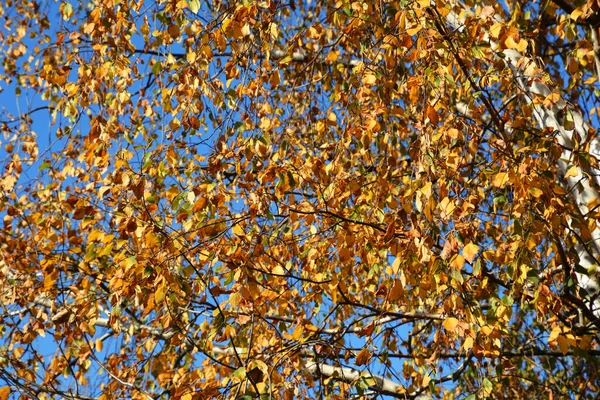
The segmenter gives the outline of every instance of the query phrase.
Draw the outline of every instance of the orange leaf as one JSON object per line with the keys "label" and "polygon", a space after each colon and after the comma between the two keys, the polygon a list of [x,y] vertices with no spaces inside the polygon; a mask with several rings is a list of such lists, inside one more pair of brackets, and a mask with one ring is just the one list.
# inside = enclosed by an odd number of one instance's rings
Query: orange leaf
{"label": "orange leaf", "polygon": [[426,117],[429,118],[430,122],[435,125],[439,122],[439,117],[436,111],[433,106],[428,105],[426,109]]}
{"label": "orange leaf", "polygon": [[394,302],[398,300],[403,296],[404,290],[402,285],[400,281],[396,279],[392,288],[389,293],[389,301]]}
{"label": "orange leaf", "polygon": [[463,268],[465,261],[465,259],[462,255],[458,254],[457,254],[453,257],[452,257],[450,265],[456,269],[456,270],[460,270]]}
{"label": "orange leaf", "polygon": [[349,260],[352,256],[352,254],[350,250],[348,248],[344,247],[339,250],[339,258],[341,262],[345,262]]}
{"label": "orange leaf", "polygon": [[206,198],[207,197],[200,196],[195,202],[192,208],[192,211],[195,212],[199,212],[203,210],[206,206],[208,202]]}
{"label": "orange leaf", "polygon": [[371,354],[368,349],[365,348],[360,351],[357,356],[355,361],[355,365],[359,366],[367,364],[370,360],[371,358]]}
{"label": "orange leaf", "polygon": [[9,397],[11,392],[9,387],[3,387],[1,388],[0,389],[0,400],[7,400]]}

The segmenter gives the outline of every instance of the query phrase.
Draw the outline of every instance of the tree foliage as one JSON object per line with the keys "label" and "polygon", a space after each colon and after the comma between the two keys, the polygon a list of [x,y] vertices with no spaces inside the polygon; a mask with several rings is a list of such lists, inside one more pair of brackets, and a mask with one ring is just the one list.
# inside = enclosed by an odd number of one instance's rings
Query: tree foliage
{"label": "tree foliage", "polygon": [[0,342],[0,399],[19,394],[27,398],[172,398],[183,399],[228,398],[413,398],[419,395],[450,398],[592,397],[600,392],[597,367],[600,306],[596,300],[599,247],[597,105],[600,64],[598,2],[446,0],[279,1],[119,0],[62,1],[10,0],[0,4],[1,86],[6,107],[1,113],[0,248],[1,307]]}

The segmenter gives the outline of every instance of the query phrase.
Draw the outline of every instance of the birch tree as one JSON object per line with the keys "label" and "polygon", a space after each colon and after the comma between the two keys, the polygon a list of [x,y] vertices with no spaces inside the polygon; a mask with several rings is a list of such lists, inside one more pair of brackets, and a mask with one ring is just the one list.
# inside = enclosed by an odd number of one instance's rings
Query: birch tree
{"label": "birch tree", "polygon": [[282,1],[116,0],[41,2],[22,0],[0,4],[1,95],[0,250],[0,398],[254,399],[443,398],[593,398],[598,395],[599,262],[597,102],[600,76],[599,7],[595,0],[511,2],[428,0],[311,2],[300,0]]}

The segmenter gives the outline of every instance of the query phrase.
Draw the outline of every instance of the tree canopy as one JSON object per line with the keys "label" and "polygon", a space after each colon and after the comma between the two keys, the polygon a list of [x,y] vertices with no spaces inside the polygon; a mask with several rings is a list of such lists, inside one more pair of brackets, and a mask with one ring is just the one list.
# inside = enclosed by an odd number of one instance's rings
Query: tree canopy
{"label": "tree canopy", "polygon": [[10,0],[0,3],[0,99],[0,166],[0,398],[266,399],[433,398],[593,398],[600,393],[598,374],[600,311],[598,267],[600,263],[598,98],[600,94],[600,4],[596,1],[387,0],[331,1],[291,0],[65,0]]}

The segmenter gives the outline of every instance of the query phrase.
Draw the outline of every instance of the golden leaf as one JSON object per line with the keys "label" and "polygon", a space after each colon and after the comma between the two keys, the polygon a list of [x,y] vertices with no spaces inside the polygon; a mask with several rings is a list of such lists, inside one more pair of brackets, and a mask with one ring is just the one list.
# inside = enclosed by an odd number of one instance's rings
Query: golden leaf
{"label": "golden leaf", "polygon": [[568,169],[565,175],[565,179],[567,179],[571,177],[576,177],[579,175],[580,171],[579,167],[578,167],[575,165],[571,165]]}
{"label": "golden leaf", "polygon": [[479,247],[473,243],[471,242],[465,246],[462,251],[462,254],[465,259],[470,263],[472,263],[475,258],[475,257],[479,251]]}
{"label": "golden leaf", "polygon": [[501,173],[496,174],[492,182],[493,186],[498,187],[504,187],[508,182],[508,173],[504,172],[499,172]]}
{"label": "golden leaf", "polygon": [[241,224],[235,224],[232,228],[232,230],[233,234],[239,237],[241,237],[245,235],[245,233],[243,229],[240,225]]}
{"label": "golden leaf", "polygon": [[472,349],[473,347],[474,341],[472,337],[466,337],[464,342],[463,345],[463,349],[466,351],[468,351]]}
{"label": "golden leaf", "polygon": [[542,196],[543,195],[543,191],[541,189],[534,187],[529,187],[528,190],[529,193],[536,198],[538,198]]}
{"label": "golden leaf", "polygon": [[362,79],[363,84],[368,85],[366,86],[373,85],[377,82],[377,78],[375,75],[371,74],[366,74]]}
{"label": "golden leaf", "polygon": [[451,317],[446,319],[445,319],[443,323],[442,324],[445,329],[449,332],[451,332],[451,333],[455,331],[458,325],[459,320],[453,317]]}
{"label": "golden leaf", "polygon": [[559,335],[557,338],[557,342],[560,350],[563,354],[567,354],[569,348],[569,344],[567,338],[563,335]]}
{"label": "golden leaf", "polygon": [[465,262],[465,258],[461,255],[460,254],[456,254],[453,258],[452,256],[451,266],[457,270],[460,271],[463,267]]}

